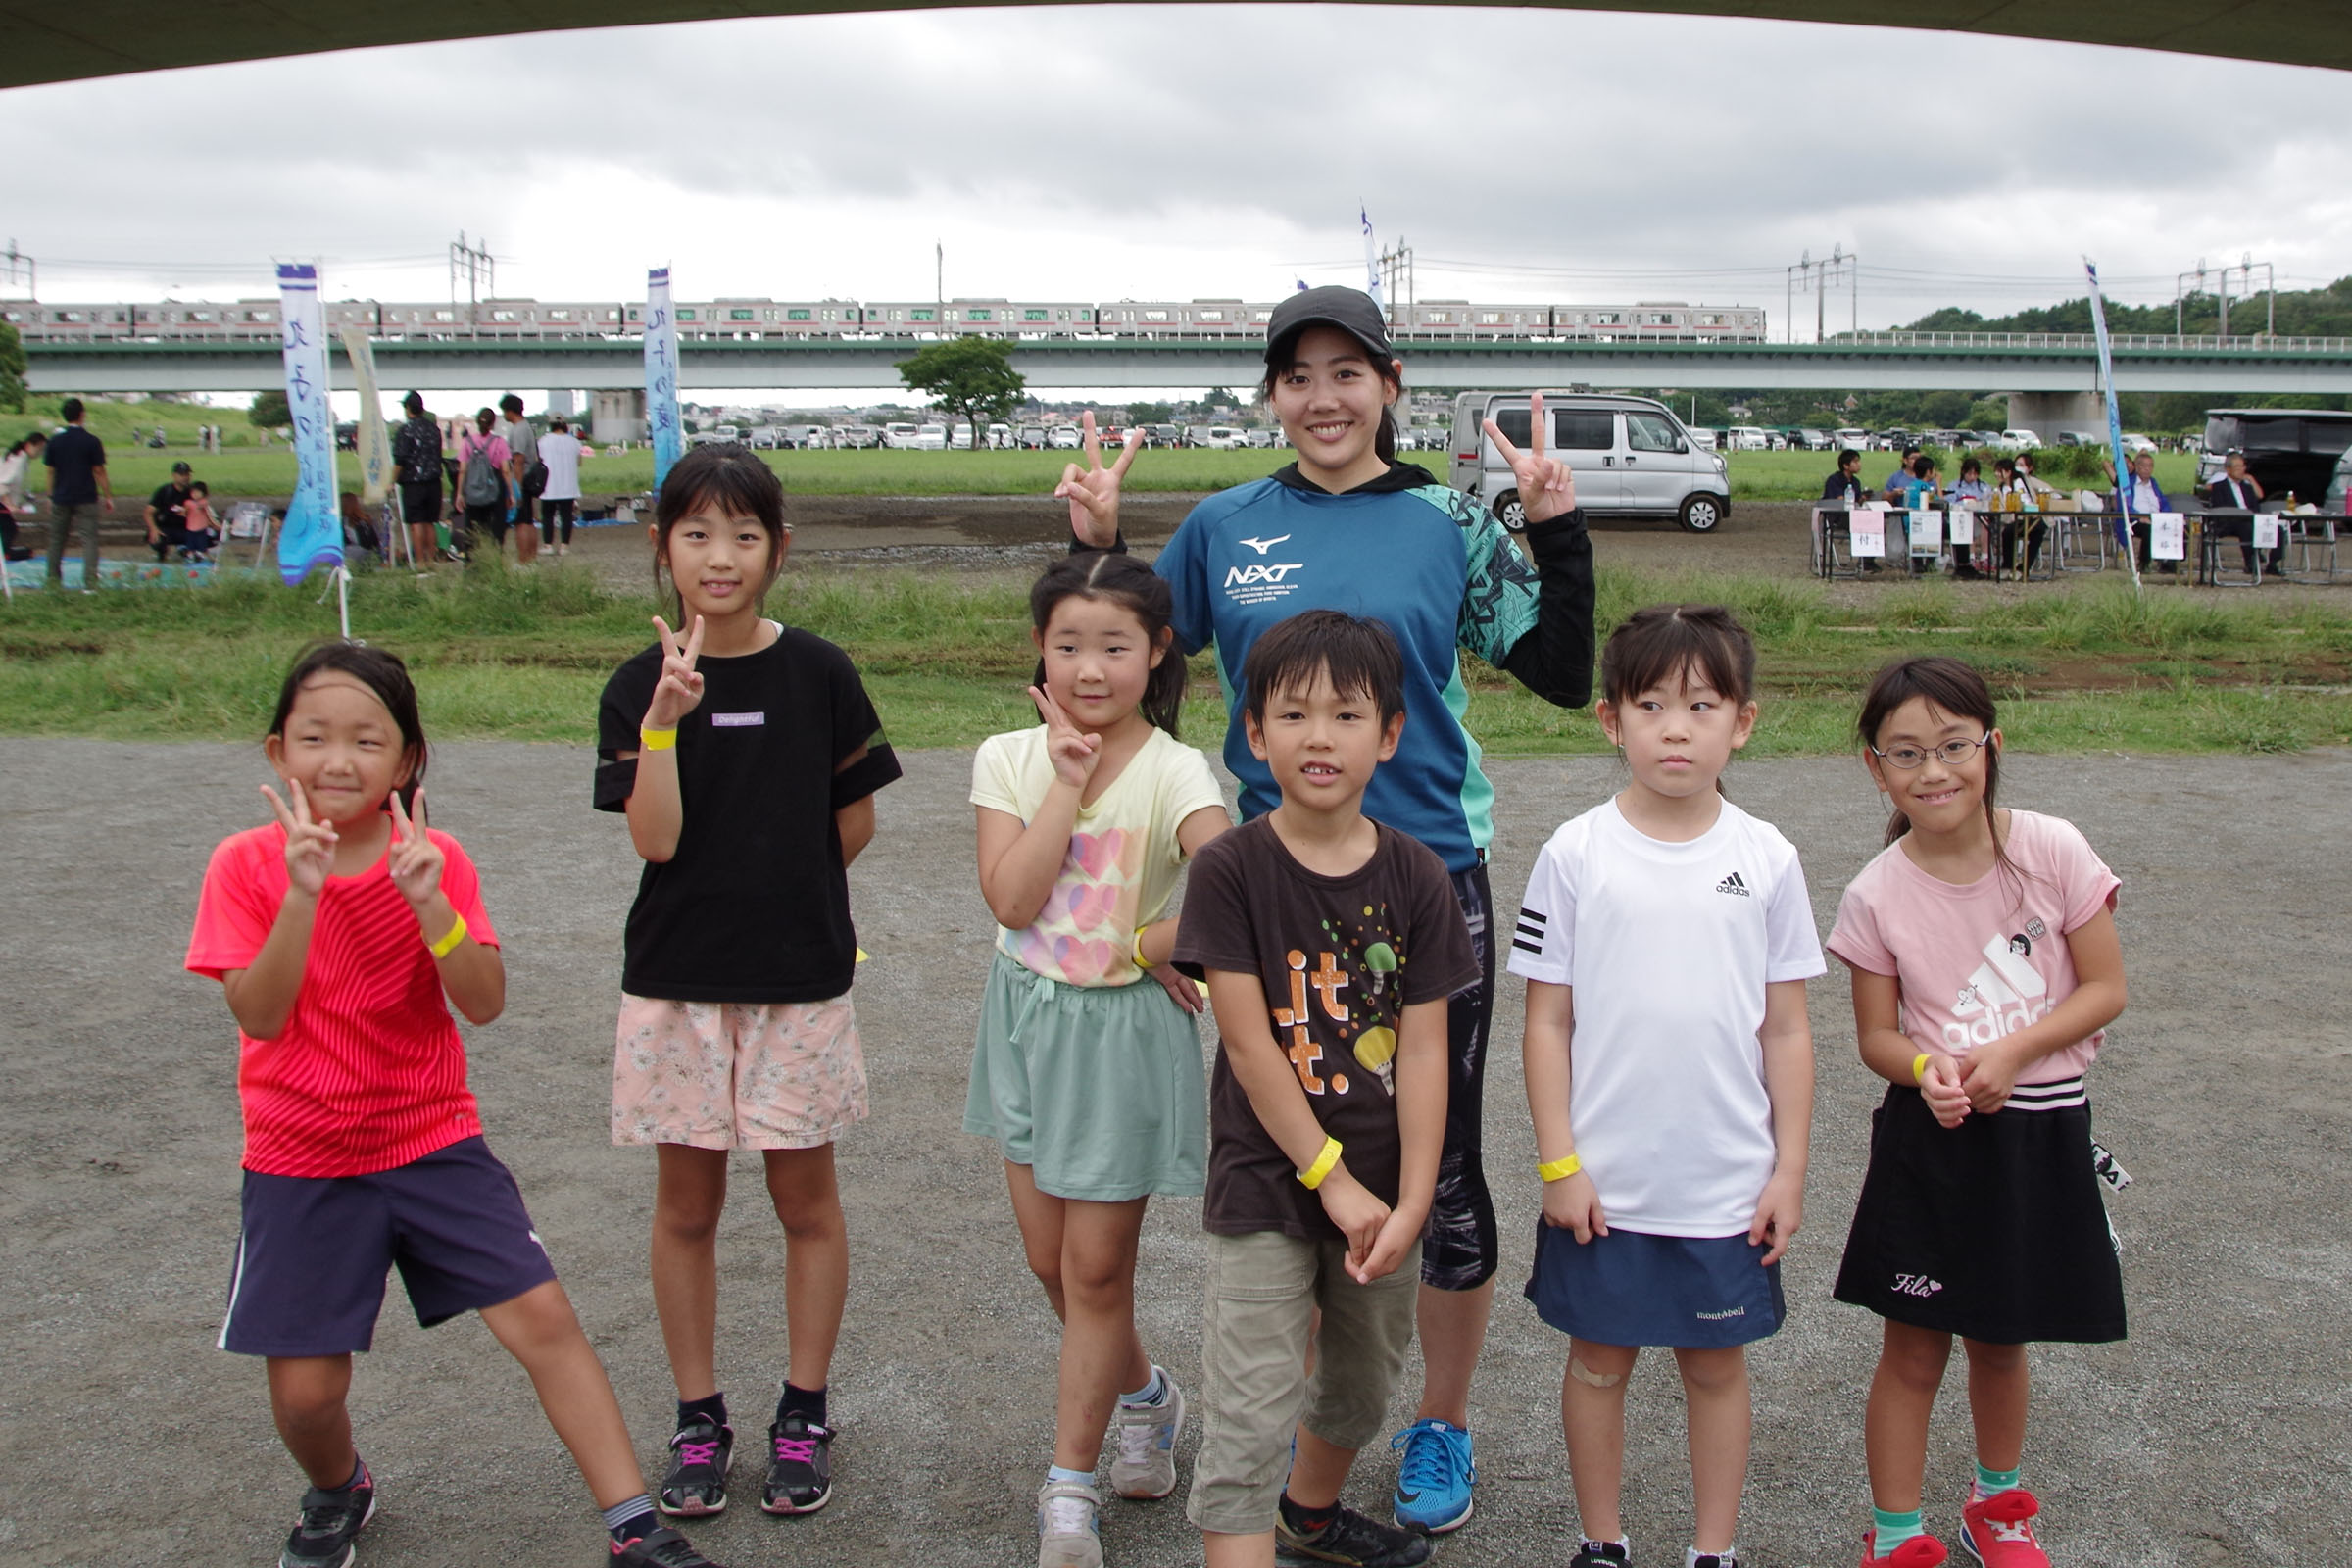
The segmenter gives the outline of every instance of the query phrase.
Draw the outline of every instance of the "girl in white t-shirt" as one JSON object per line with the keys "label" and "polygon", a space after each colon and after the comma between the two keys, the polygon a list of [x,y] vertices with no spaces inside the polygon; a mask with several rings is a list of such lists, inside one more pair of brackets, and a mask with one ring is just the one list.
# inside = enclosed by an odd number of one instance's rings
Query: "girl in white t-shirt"
{"label": "girl in white t-shirt", "polygon": [[1849,966],[1861,1059],[1890,1086],[1874,1117],[1870,1160],[1835,1294],[1885,1318],[1883,1349],[1870,1394],[1865,1432],[1875,1525],[1865,1539],[1864,1568],[1933,1568],[1948,1555],[1921,1515],[1929,1420],[1956,1334],[1965,1344],[1978,1473],[1960,1507],[1963,1542],[1985,1568],[2048,1568],[2032,1524],[2039,1504],[2019,1483],[2029,1392],[2027,1342],[2114,1342],[2126,1334],[2118,1250],[2102,1198],[2083,1075],[2127,997],[2113,908],[2119,881],[2070,822],[1994,805],[2002,741],[1989,689],[1970,664],[1941,657],[1907,660],[1882,671],[1865,698],[1858,726],[1871,778],[1894,806],[1886,848],[1845,890],[1828,948]]}
{"label": "girl in white t-shirt", "polygon": [[1175,739],[1187,669],[1172,640],[1170,588],[1148,565],[1127,554],[1078,554],[1047,570],[1030,595],[1040,671],[1030,691],[1044,724],[989,738],[974,759],[980,886],[1001,928],[978,1029],[964,1130],[999,1141],[1028,1261],[1063,1325],[1054,1455],[1038,1497],[1041,1568],[1099,1568],[1096,1463],[1115,1409],[1119,1441],[1110,1486],[1122,1497],[1158,1498],[1170,1494],[1185,1402],[1171,1378],[1147,1358],[1134,1326],[1133,1281],[1140,1228],[1150,1195],[1198,1196],[1205,1187],[1206,1097],[1195,1021],[1202,995],[1169,965],[1178,923],[1164,914],[1183,862],[1230,824],[1221,793],[1204,756]]}
{"label": "girl in white t-shirt", "polygon": [[1754,728],[1754,642],[1721,607],[1658,606],[1636,612],[1604,644],[1597,716],[1632,775],[1624,791],[1560,828],[1539,855],[1515,929],[1508,967],[1528,980],[1524,1062],[1544,1195],[1529,1296],[1545,1321],[1570,1336],[1562,1413],[1583,1537],[1570,1568],[1608,1568],[1630,1560],[1619,1507],[1626,1386],[1642,1346],[1672,1347],[1686,1387],[1696,1520],[1686,1568],[1737,1568],[1734,1536],[1748,1452],[1750,1409],[1743,1345],[1777,1331],[1785,1312],[1778,1264],[1800,1222],[1814,1074],[1803,983],[1825,969],[1797,854],[1778,831],[1723,798],[1719,777]]}

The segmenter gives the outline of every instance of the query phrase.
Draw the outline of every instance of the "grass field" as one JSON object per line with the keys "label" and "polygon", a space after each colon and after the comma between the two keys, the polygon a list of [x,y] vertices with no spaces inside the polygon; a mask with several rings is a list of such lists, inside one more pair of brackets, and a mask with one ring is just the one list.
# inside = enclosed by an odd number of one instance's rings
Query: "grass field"
{"label": "grass field", "polygon": [[[1041,495],[1051,491],[1073,454],[1062,452],[820,451],[771,451],[761,455],[777,469],[788,492],[803,495]],[[167,480],[172,462],[188,460],[217,495],[281,495],[293,487],[296,461],[289,449],[236,449],[205,456],[181,448],[160,451],[112,446],[110,470],[119,496],[140,498]],[[1140,491],[1206,492],[1264,476],[1293,461],[1288,449],[1226,451],[1179,449],[1143,452],[1131,471],[1129,489]],[[1825,453],[1727,453],[1734,501],[1811,500],[1835,464]],[[583,464],[583,491],[590,496],[644,492],[652,483],[652,454],[641,450],[614,457],[593,457]],[[2158,459],[2158,481],[2171,490],[2193,482],[2194,456],[2168,453]],[[1870,453],[1863,466],[1866,483],[1881,482],[1896,461],[1893,454]],[[1446,479],[1447,453],[1423,451],[1404,455]],[[360,478],[353,454],[339,457],[341,488],[356,488]]]}
{"label": "grass field", "polygon": [[[1893,657],[1929,650],[1968,657],[1993,680],[2012,743],[2035,751],[2280,751],[2352,742],[2352,617],[2331,607],[2289,608],[2251,597],[2135,600],[2119,585],[2087,582],[2009,605],[1967,601],[1939,583],[1894,590],[1864,610],[1836,609],[1814,586],[1767,578],[1603,570],[1597,616],[1605,628],[1640,604],[1671,599],[1728,602],[1758,635],[1765,702],[1751,756],[1818,755],[1845,750],[1856,697],[1872,670]],[[207,588],[60,597],[22,594],[0,623],[0,733],[258,741],[293,650],[333,630],[332,610],[269,578],[229,578]],[[601,687],[612,666],[650,641],[650,598],[610,592],[586,569],[479,567],[466,576],[362,575],[351,592],[355,631],[405,656],[416,670],[432,735],[589,743]],[[1022,588],[1014,583],[933,575],[805,572],[786,577],[769,611],[842,644],[858,662],[896,740],[908,746],[963,745],[1029,720],[1023,690],[1031,669]],[[1498,756],[1600,751],[1591,717],[1547,706],[1480,664],[1471,669],[1473,732]],[[1212,670],[1196,659],[1188,738],[1212,747],[1223,730]]]}

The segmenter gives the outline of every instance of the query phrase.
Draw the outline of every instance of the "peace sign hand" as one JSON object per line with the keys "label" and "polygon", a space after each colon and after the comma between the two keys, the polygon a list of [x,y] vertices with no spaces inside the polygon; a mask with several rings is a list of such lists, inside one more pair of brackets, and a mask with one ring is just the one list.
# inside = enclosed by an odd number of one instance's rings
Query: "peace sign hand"
{"label": "peace sign hand", "polygon": [[313,899],[322,893],[324,882],[331,871],[337,839],[332,823],[313,820],[301,783],[288,778],[287,787],[292,799],[292,806],[268,784],[261,787],[286,836],[285,856],[291,887]]}
{"label": "peace sign hand", "polygon": [[1530,400],[1530,449],[1523,452],[1507,438],[1493,418],[1483,420],[1483,428],[1512,469],[1527,522],[1536,524],[1574,511],[1577,505],[1572,470],[1564,461],[1546,456],[1545,418],[1542,394],[1534,393]]}
{"label": "peace sign hand", "polygon": [[1053,495],[1068,502],[1073,534],[1080,543],[1097,548],[1109,548],[1118,537],[1118,513],[1121,483],[1144,438],[1141,428],[1130,429],[1119,455],[1109,467],[1103,467],[1102,447],[1092,410],[1082,415],[1082,449],[1089,466],[1083,470],[1076,463],[1066,464],[1063,476]]}
{"label": "peace sign hand", "polygon": [[394,884],[415,908],[421,909],[439,890],[445,862],[444,853],[427,835],[424,792],[421,785],[416,790],[414,818],[404,808],[397,789],[390,798],[394,826],[394,842],[388,857],[388,873]]}
{"label": "peace sign hand", "polygon": [[663,652],[662,669],[643,722],[650,728],[674,728],[680,719],[698,707],[704,695],[705,677],[695,669],[705,635],[704,617],[697,613],[682,646],[679,637],[660,615],[654,618]]}
{"label": "peace sign hand", "polygon": [[1032,686],[1029,691],[1048,729],[1047,751],[1059,782],[1082,791],[1089,782],[1101,760],[1101,736],[1080,732],[1059,704],[1042,687]]}

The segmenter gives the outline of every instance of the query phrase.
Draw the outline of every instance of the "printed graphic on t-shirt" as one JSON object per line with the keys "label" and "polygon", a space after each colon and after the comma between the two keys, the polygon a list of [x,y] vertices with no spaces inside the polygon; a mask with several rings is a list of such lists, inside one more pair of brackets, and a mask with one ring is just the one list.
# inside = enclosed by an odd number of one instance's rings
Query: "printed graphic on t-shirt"
{"label": "printed graphic on t-shirt", "polygon": [[2034,942],[2047,936],[2045,923],[2035,916],[2018,934],[1989,936],[1981,949],[1984,959],[1955,996],[1951,1010],[1956,1021],[1943,1025],[1947,1044],[1957,1052],[1987,1044],[2030,1026],[2054,1008],[2045,980],[2028,961]]}
{"label": "printed graphic on t-shirt", "polygon": [[1322,922],[1323,933],[1333,946],[1318,945],[1314,954],[1290,949],[1287,1002],[1270,1007],[1270,1017],[1306,1093],[1312,1096],[1348,1093],[1348,1060],[1374,1075],[1392,1099],[1395,1093],[1393,1068],[1400,993],[1394,979],[1399,965],[1387,905],[1362,905],[1360,919]]}
{"label": "printed graphic on t-shirt", "polygon": [[1099,833],[1073,832],[1061,874],[1034,923],[1015,936],[1016,957],[1034,972],[1061,974],[1072,985],[1096,985],[1131,961],[1129,949],[1120,939],[1134,928],[1148,834],[1112,826]]}
{"label": "printed graphic on t-shirt", "polygon": [[[1235,563],[1228,566],[1223,583],[1225,596],[1235,605],[1257,605],[1284,599],[1297,591],[1304,564],[1300,562],[1259,562]],[[1264,541],[1268,548],[1282,540]]]}

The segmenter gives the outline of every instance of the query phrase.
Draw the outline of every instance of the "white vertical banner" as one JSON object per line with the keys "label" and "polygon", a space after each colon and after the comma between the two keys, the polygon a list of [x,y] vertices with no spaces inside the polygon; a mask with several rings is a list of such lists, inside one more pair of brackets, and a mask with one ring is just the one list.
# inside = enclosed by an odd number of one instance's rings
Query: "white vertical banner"
{"label": "white vertical banner", "polygon": [[343,545],[336,483],[333,416],[329,400],[327,352],[316,267],[306,264],[281,264],[278,268],[286,393],[299,467],[297,481],[276,545],[280,576],[290,585],[299,584],[318,564],[343,565]]}
{"label": "white vertical banner", "polygon": [[2118,516],[2114,534],[2132,576],[2135,592],[2141,586],[2136,557],[2133,551],[2131,530],[2132,472],[2122,445],[2118,405],[2114,384],[2110,339],[2104,318],[2102,293],[2094,264],[2086,256],[2084,260],[2100,378],[2104,391],[2104,410],[2107,420],[2111,460],[2117,482]]}
{"label": "white vertical banner", "polygon": [[1376,306],[1386,313],[1374,232],[1368,217],[1368,210],[1359,205],[1359,215],[1367,272],[1367,292]]}
{"label": "white vertical banner", "polygon": [[356,444],[362,478],[361,500],[368,507],[379,507],[387,498],[393,470],[389,430],[383,418],[371,343],[364,327],[346,323],[338,333],[352,368],[359,404]]}
{"label": "white vertical banner", "polygon": [[682,452],[682,430],[678,403],[676,327],[671,306],[669,270],[665,267],[649,270],[644,341],[648,429],[654,452],[654,489],[658,492]]}

